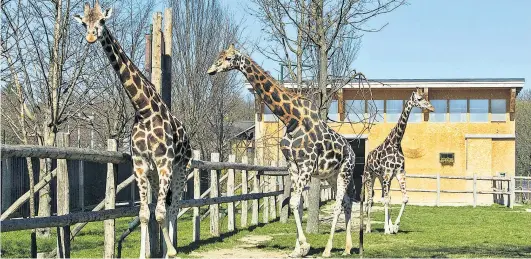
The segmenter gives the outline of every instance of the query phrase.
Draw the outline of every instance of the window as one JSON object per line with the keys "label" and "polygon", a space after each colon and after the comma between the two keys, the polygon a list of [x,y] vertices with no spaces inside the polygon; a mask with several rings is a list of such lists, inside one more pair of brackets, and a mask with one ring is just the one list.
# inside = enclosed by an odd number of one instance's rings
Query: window
{"label": "window", "polygon": [[454,164],[455,158],[454,153],[440,153],[440,163],[444,165],[450,165]]}
{"label": "window", "polygon": [[430,102],[434,108],[435,110],[434,112],[430,112],[429,117],[429,121],[432,122],[444,122],[446,121],[447,107],[447,100],[431,100]]}
{"label": "window", "polygon": [[386,106],[387,122],[397,122],[400,117],[403,107],[403,100],[387,100],[386,102]]}
{"label": "window", "polygon": [[278,117],[274,114],[273,113],[268,106],[264,104],[264,112],[263,116],[264,122],[276,122],[278,121]]}
{"label": "window", "polygon": [[450,107],[450,122],[466,122],[467,120],[467,116],[466,118],[467,112],[467,100],[451,100],[449,101]]}
{"label": "window", "polygon": [[328,112],[328,116],[329,120],[334,121],[339,121],[340,119],[339,113],[338,110],[338,100],[333,100],[330,104],[330,106]]}
{"label": "window", "polygon": [[423,121],[423,116],[422,109],[421,109],[417,107],[413,107],[411,111],[408,119],[408,123],[411,122],[419,122]]}
{"label": "window", "polygon": [[347,115],[345,119],[345,121],[357,122],[362,121],[365,117],[365,111],[366,113],[365,106],[365,101],[363,100],[347,100],[345,103],[345,108]]}
{"label": "window", "polygon": [[506,121],[506,100],[504,99],[492,99],[491,102],[491,120],[494,121]]}
{"label": "window", "polygon": [[379,122],[383,122],[384,116],[383,118],[384,110],[384,100],[372,100],[374,101],[369,100],[367,103],[368,111],[368,116],[373,116],[370,120],[375,123]]}
{"label": "window", "polygon": [[489,104],[489,100],[487,99],[471,99],[470,102],[470,122],[487,122],[489,121],[488,116]]}

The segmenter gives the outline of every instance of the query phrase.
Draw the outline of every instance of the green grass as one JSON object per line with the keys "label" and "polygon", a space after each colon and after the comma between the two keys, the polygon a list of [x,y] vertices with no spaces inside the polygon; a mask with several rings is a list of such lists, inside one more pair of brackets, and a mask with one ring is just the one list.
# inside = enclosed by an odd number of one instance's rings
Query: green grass
{"label": "green grass", "polygon": [[[501,206],[481,207],[432,207],[408,206],[403,217],[399,233],[395,235],[383,235],[383,224],[373,223],[373,233],[365,234],[365,257],[531,257],[531,213],[525,211],[525,207],[516,207],[512,210]],[[296,230],[293,219],[287,225],[276,222],[227,233],[227,218],[221,223],[222,238],[210,238],[208,218],[201,224],[201,242],[191,245],[191,220],[189,216],[179,220],[178,257],[190,257],[189,253],[193,251],[197,252],[234,247],[241,243],[238,239],[250,235],[272,235],[273,239],[260,245],[260,249],[282,251],[288,253],[293,249]],[[103,253],[103,222],[94,222],[87,225],[72,243],[72,257],[101,257]],[[1,233],[2,257],[29,257],[29,231],[19,231],[15,232]],[[307,234],[308,240],[312,247],[310,256],[320,256],[326,244],[330,227],[321,223],[320,234]],[[139,231],[137,230],[128,237],[123,245],[122,257],[137,257],[139,250]],[[340,256],[344,246],[345,233],[341,231],[336,234],[332,256],[336,257]],[[39,251],[50,251],[55,245],[55,238],[38,240]],[[126,227],[130,218],[116,220],[118,238]],[[358,231],[354,230],[353,235],[354,248],[352,252],[356,254],[358,245]],[[383,221],[383,212],[375,212],[372,220]],[[398,207],[393,207],[393,216],[398,212]],[[239,217],[237,217],[237,226],[239,226]]]}

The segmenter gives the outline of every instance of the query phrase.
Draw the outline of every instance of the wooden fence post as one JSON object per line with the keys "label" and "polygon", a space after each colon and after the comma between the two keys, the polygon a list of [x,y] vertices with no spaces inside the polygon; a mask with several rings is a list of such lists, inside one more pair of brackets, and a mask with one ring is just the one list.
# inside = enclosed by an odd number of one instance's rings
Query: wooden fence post
{"label": "wooden fence post", "polygon": [[[276,219],[277,215],[276,214],[276,197],[274,196],[270,196],[272,197],[269,197],[270,204],[269,209],[270,214],[269,215],[271,220],[272,220]],[[269,190],[270,192],[274,192],[277,191],[277,177],[275,176],[269,176]],[[272,166],[276,167],[277,165],[276,161],[271,161],[271,166]]]}
{"label": "wooden fence post", "polygon": [[516,181],[514,176],[510,176],[509,192],[510,193],[509,196],[508,201],[509,199],[509,207],[512,209],[514,205],[515,201],[515,197]]}
{"label": "wooden fence post", "polygon": [[473,175],[473,207],[475,208],[477,205],[477,175],[475,172]]}
{"label": "wooden fence post", "polygon": [[[69,183],[67,167],[67,163],[66,159],[57,159],[57,215],[65,215],[69,214]],[[58,258],[70,258],[70,226],[63,227],[57,227],[57,236]],[[58,132],[57,135],[57,147],[69,147],[69,133]]]}
{"label": "wooden fence post", "polygon": [[[281,197],[283,196],[281,193],[280,195],[276,196],[277,212],[278,217],[280,217],[282,206],[282,202],[283,198]],[[283,176],[276,176],[276,181],[277,189],[275,190],[283,191]]]}
{"label": "wooden fence post", "polygon": [[[262,208],[263,223],[269,223],[269,197],[265,197],[261,200],[263,200],[263,210]],[[262,175],[261,178],[262,178],[261,182],[263,182],[262,187],[262,193],[266,193],[269,192],[269,187],[268,176],[264,175]]]}
{"label": "wooden fence post", "polygon": [[[255,199],[254,201],[253,199],[252,210],[252,214],[251,225],[255,226],[258,225],[259,213],[259,199]],[[253,193],[259,193],[260,191],[260,172],[256,170],[255,175],[253,182]]]}
{"label": "wooden fence post", "polygon": [[[115,175],[117,171],[116,165],[112,163],[108,163],[107,166],[106,192],[105,199],[105,208],[106,210],[115,208],[116,195],[115,186]],[[104,220],[104,258],[114,258],[115,246],[115,219]],[[117,141],[114,139],[108,139],[107,144],[107,151],[117,151]]]}
{"label": "wooden fence post", "polygon": [[[219,222],[219,204],[211,204],[210,207],[210,232],[212,236],[216,237],[220,237]],[[210,198],[214,198],[219,196],[219,192],[218,187],[219,189],[218,170],[211,170],[211,175],[210,173],[211,178],[210,191]],[[219,153],[211,153],[211,162],[219,162],[220,158]]]}
{"label": "wooden fence post", "polygon": [[[233,169],[228,169],[227,172],[228,176],[227,177],[227,197],[234,196],[235,178],[235,170]],[[228,214],[228,231],[230,232],[235,230],[235,207],[233,202],[231,202],[227,204]],[[233,163],[235,163],[235,155],[229,155],[229,159],[228,162]]]}
{"label": "wooden fence post", "polygon": [[440,206],[440,202],[441,186],[441,181],[440,174],[441,173],[437,172],[436,185],[437,186],[436,193],[436,206]]}
{"label": "wooden fence post", "polygon": [[[241,225],[242,229],[247,227],[248,207],[248,201],[246,200],[241,202]],[[242,182],[241,191],[242,195],[248,194],[248,179],[247,170],[241,170],[241,176]],[[244,164],[248,164],[248,160],[247,156],[243,156],[242,159],[242,163]]]}
{"label": "wooden fence post", "polygon": [[[288,175],[284,176],[283,177],[283,193],[281,201],[281,211],[280,222],[283,223],[287,223],[289,216],[290,210],[290,206],[291,186],[291,177],[288,171]],[[284,166],[286,162],[281,162],[281,165]]]}
{"label": "wooden fence post", "polygon": [[[193,210],[193,237],[192,235],[193,242],[196,242],[200,240],[200,207],[194,207]],[[201,188],[200,179],[200,170],[196,168],[195,168],[193,172],[194,192],[194,199],[200,199],[201,195],[201,193],[200,186]],[[200,151],[198,150],[193,150],[192,155],[192,159],[195,160],[200,160]]]}

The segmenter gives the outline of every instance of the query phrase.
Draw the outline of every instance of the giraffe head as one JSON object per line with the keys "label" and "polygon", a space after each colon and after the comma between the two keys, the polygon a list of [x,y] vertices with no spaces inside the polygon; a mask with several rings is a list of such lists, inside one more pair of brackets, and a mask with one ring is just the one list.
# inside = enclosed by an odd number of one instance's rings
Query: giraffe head
{"label": "giraffe head", "polygon": [[436,110],[434,108],[429,101],[425,99],[423,94],[419,88],[417,88],[416,91],[413,92],[409,101],[411,102],[413,106],[423,109],[426,109],[432,112]]}
{"label": "giraffe head", "polygon": [[96,0],[94,8],[90,8],[89,4],[85,2],[84,8],[84,12],[83,16],[78,14],[74,15],[74,19],[84,26],[87,30],[86,36],[86,40],[90,43],[94,43],[98,39],[103,39],[103,31],[105,22],[110,16],[112,12],[112,8],[109,8],[104,11],[103,12],[100,6],[98,0]]}
{"label": "giraffe head", "polygon": [[207,74],[213,75],[219,72],[224,72],[229,71],[233,69],[239,69],[241,65],[241,55],[239,51],[235,49],[232,43],[227,50],[221,51],[213,65],[208,69]]}

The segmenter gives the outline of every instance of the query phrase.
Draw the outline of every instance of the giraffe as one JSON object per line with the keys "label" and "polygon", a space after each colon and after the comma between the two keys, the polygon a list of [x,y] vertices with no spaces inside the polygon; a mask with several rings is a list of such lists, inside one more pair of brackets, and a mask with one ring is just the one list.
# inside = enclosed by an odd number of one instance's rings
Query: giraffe
{"label": "giraffe", "polygon": [[343,209],[345,213],[346,229],[346,241],[344,254],[348,256],[352,247],[351,230],[351,209],[354,196],[354,190],[352,178],[355,154],[348,141],[329,127],[319,116],[316,106],[309,101],[283,87],[249,57],[242,54],[231,45],[227,50],[222,50],[217,59],[207,71],[210,75],[235,69],[243,73],[261,99],[286,126],[286,132],[280,143],[280,147],[289,165],[288,170],[291,178],[294,191],[290,199],[290,206],[294,214],[297,228],[297,238],[294,251],[289,256],[294,257],[303,257],[309,252],[310,246],[303,232],[299,209],[302,191],[312,177],[327,180],[336,193],[336,201],[330,235],[323,256],[329,257],[333,242],[334,233],[338,218]]}
{"label": "giraffe", "polygon": [[[408,200],[406,185],[405,159],[402,151],[401,142],[405,132],[410,113],[413,107],[416,107],[430,111],[434,111],[434,107],[423,96],[418,87],[417,90],[413,91],[403,110],[400,118],[397,124],[391,131],[383,143],[368,153],[363,176],[363,180],[366,187],[368,196],[367,207],[367,222],[366,233],[371,232],[370,213],[374,194],[372,190],[377,176],[382,184],[382,192],[385,214],[384,229],[386,234],[397,233],[399,228],[400,220]],[[403,197],[401,209],[394,225],[393,225],[389,214],[390,190],[391,181],[396,174]],[[363,197],[360,205],[363,206]]]}
{"label": "giraffe", "polygon": [[[139,189],[140,199],[140,208],[139,215],[141,227],[140,259],[151,256],[146,250],[147,226],[150,215],[147,198],[148,180],[158,196],[154,215],[162,230],[167,249],[167,255],[172,257],[176,255],[176,250],[172,243],[168,230],[169,223],[172,228],[177,216],[179,200],[185,185],[187,168],[191,155],[191,149],[189,139],[182,123],[172,115],[153,85],[141,72],[126,55],[118,42],[105,25],[112,12],[111,7],[103,12],[97,0],[92,9],[87,2],[84,6],[84,16],[74,14],[74,18],[86,28],[86,39],[90,44],[99,40],[111,64],[118,76],[136,112],[131,134],[131,150],[133,167]],[[171,205],[166,208],[166,199],[171,199]]]}

